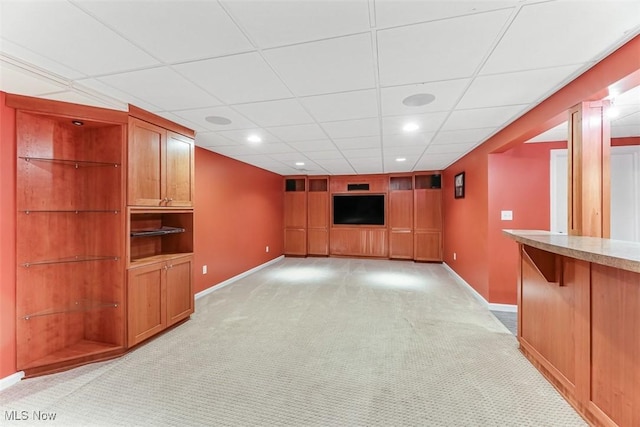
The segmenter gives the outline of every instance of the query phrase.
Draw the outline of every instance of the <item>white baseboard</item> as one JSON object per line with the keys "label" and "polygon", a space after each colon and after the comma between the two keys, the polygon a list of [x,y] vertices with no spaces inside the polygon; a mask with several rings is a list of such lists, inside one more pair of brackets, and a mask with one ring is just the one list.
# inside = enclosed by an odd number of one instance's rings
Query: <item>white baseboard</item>
{"label": "white baseboard", "polygon": [[195,298],[196,300],[207,295],[224,287],[231,284],[236,281],[279,261],[285,258],[283,254],[281,256],[260,265],[228,279],[224,281],[214,285],[202,291],[195,294]]}
{"label": "white baseboard", "polygon": [[21,381],[24,377],[25,375],[23,371],[19,371],[9,376],[0,379],[0,391],[4,390],[16,384]]}
{"label": "white baseboard", "polygon": [[445,262],[442,264],[454,278],[466,288],[467,288],[474,297],[482,304],[492,311],[517,312],[517,305],[504,304],[490,303],[478,292],[449,266]]}

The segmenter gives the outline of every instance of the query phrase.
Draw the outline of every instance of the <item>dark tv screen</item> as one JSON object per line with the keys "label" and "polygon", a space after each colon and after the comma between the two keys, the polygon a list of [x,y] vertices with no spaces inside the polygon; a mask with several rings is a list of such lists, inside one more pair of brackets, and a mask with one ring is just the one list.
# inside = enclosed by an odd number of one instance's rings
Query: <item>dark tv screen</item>
{"label": "dark tv screen", "polygon": [[352,225],[384,225],[384,195],[333,195],[333,224]]}

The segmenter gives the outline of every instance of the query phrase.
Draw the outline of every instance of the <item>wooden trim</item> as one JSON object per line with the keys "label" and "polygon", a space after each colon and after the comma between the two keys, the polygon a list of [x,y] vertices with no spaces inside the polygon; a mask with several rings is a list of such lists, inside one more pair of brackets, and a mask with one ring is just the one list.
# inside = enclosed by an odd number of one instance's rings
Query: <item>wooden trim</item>
{"label": "wooden trim", "polygon": [[6,94],[6,105],[9,107],[29,112],[40,113],[73,119],[98,120],[103,123],[124,124],[128,123],[128,112],[64,102],[32,97],[12,94]]}
{"label": "wooden trim", "polygon": [[195,138],[195,131],[157,115],[151,113],[133,105],[129,104],[129,111],[128,115],[132,116],[144,121],[164,128],[191,138]]}

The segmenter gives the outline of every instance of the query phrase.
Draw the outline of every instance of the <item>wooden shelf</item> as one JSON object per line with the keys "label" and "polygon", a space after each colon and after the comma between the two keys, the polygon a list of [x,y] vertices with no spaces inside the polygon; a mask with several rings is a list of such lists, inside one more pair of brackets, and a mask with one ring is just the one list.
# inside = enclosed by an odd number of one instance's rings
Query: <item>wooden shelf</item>
{"label": "wooden shelf", "polygon": [[33,266],[55,264],[61,264],[81,262],[104,261],[118,261],[120,257],[114,256],[100,256],[80,255],[72,257],[68,258],[54,259],[30,262],[26,262],[20,265],[24,267],[28,268]]}
{"label": "wooden shelf", "polygon": [[39,359],[34,360],[23,366],[23,369],[26,369],[55,364],[80,358],[97,355],[108,352],[122,349],[124,346],[109,343],[86,340],[82,340],[63,348]]}
{"label": "wooden shelf", "polygon": [[119,214],[120,210],[116,209],[110,210],[94,210],[90,209],[72,210],[58,210],[36,209],[26,209],[19,212],[23,213],[27,215],[37,213],[70,213],[74,214],[93,213],[102,213]]}
{"label": "wooden shelf", "polygon": [[184,253],[180,252],[178,253],[171,253],[159,254],[151,256],[134,259],[131,260],[130,264],[130,268],[135,268],[152,264],[171,260],[179,258],[193,255],[193,253]]}
{"label": "wooden shelf", "polygon": [[75,167],[76,169],[82,167],[98,167],[111,166],[117,168],[121,166],[119,163],[107,162],[103,162],[80,160],[64,159],[50,158],[32,157],[20,156],[19,158],[29,162],[33,161],[54,163],[71,166]]}
{"label": "wooden shelf", "polygon": [[116,302],[110,302],[86,300],[81,300],[69,305],[70,306],[53,308],[22,316],[22,319],[27,320],[37,317],[48,316],[58,314],[62,314],[76,312],[81,312],[109,308],[117,308],[120,304]]}
{"label": "wooden shelf", "polygon": [[135,238],[136,237],[144,237],[161,236],[170,234],[183,233],[186,231],[184,228],[163,226],[158,228],[139,230],[133,230],[130,232],[130,236]]}

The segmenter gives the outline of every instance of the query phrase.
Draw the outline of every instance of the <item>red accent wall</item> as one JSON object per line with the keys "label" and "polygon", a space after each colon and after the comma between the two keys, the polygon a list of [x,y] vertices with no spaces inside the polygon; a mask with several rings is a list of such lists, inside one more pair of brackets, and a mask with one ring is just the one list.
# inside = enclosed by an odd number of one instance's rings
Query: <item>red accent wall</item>
{"label": "red accent wall", "polygon": [[[504,153],[490,154],[488,158],[489,179],[488,184],[488,252],[493,255],[489,257],[489,293],[487,299],[493,303],[515,304],[517,296],[516,292],[518,256],[517,243],[503,235],[502,229],[529,229],[550,230],[550,150],[566,148],[567,142],[523,144]],[[511,210],[513,214],[513,221],[501,221],[501,210]]]}
{"label": "red accent wall", "polygon": [[[195,249],[195,292],[199,292],[279,256],[283,254],[283,208],[284,202],[283,180],[281,176],[197,147],[195,154]],[[208,265],[208,274],[202,274],[202,265]],[[271,248],[268,253],[264,251],[267,245]]]}
{"label": "red accent wall", "polygon": [[[608,94],[609,86],[624,79],[635,81],[640,65],[640,36],[636,36],[600,62],[489,139],[484,143],[451,165],[443,173],[444,209],[444,261],[489,302],[515,304],[514,294],[502,281],[506,277],[501,268],[510,268],[508,258],[501,262],[505,266],[498,269],[494,268],[504,255],[490,243],[491,229],[496,227],[489,222],[489,198],[493,191],[490,187],[489,154],[505,152],[544,131],[566,120],[566,110],[582,101],[600,99]],[[465,199],[453,199],[453,175],[463,171],[466,175]],[[528,168],[519,170],[521,174],[532,173]],[[458,259],[453,260],[454,251]]]}
{"label": "red accent wall", "polygon": [[0,241],[0,379],[16,373],[16,349],[15,324],[16,314],[15,307],[16,247],[15,239],[16,219],[16,199],[15,195],[16,161],[15,109],[5,107],[5,93],[0,91],[0,230],[2,230],[2,237]]}

